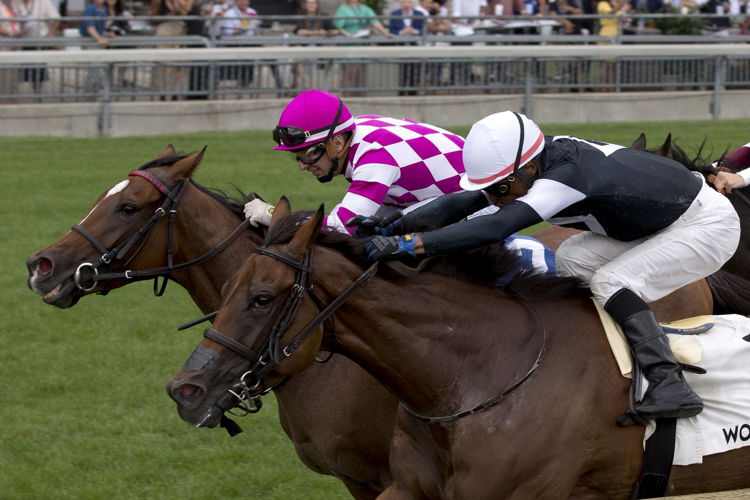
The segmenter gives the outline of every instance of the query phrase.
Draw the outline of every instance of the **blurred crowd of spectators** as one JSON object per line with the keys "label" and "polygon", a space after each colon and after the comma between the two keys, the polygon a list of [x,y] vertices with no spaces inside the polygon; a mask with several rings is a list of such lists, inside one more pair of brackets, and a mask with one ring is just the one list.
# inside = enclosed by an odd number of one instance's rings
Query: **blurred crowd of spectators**
{"label": "blurred crowd of spectators", "polygon": [[[263,14],[251,6],[252,0],[148,0],[148,22],[134,17],[126,7],[131,0],[89,0],[81,14],[85,20],[65,20],[66,0],[0,0],[0,38],[29,39],[28,43],[0,44],[0,50],[37,50],[50,46],[38,42],[41,38],[59,36],[63,25],[67,36],[76,35],[92,39],[95,47],[128,48],[128,35],[154,36],[154,47],[168,47],[187,42],[181,37],[192,36],[226,40],[235,45],[263,44],[268,41],[252,42],[257,35],[312,37],[306,43],[322,43],[321,37],[362,38],[373,36],[380,42],[407,44],[426,43],[417,39],[423,35],[455,35],[447,43],[460,43],[458,36],[474,33],[497,33],[496,29],[523,29],[525,33],[546,33],[539,26],[553,26],[557,33],[601,36],[595,42],[603,44],[627,29],[635,32],[697,34],[707,30],[727,32],[732,18],[739,33],[746,33],[747,0],[389,0],[379,0],[377,12],[362,0],[342,0],[339,5],[323,0],[298,0],[297,17],[280,22],[274,17],[274,27],[263,23]],[[261,80],[259,72],[270,74],[278,89],[320,86],[320,78],[338,78],[344,95],[359,95],[367,84],[364,64],[348,62],[335,69],[320,63],[311,64],[296,60],[286,69],[272,62],[266,65],[239,61],[224,61],[212,68],[207,65],[156,65],[150,74],[149,87],[158,91],[162,99],[206,99],[208,88],[218,88],[220,82],[232,82],[238,88],[247,88]],[[402,95],[412,95],[421,84],[433,85],[443,80],[470,84],[476,79],[470,64],[461,62],[437,63],[426,68],[410,61],[398,66],[398,86]],[[13,94],[16,83],[26,83],[37,94],[49,77],[46,65],[23,65],[22,69],[0,69],[0,94]],[[136,70],[119,68],[114,83],[121,88],[138,87]],[[96,93],[104,81],[101,74],[91,69],[86,76],[84,86],[87,93]],[[597,66],[600,81],[611,81],[615,64],[604,62]],[[677,16],[645,21],[639,13],[671,13]],[[697,12],[713,15],[702,19],[682,15]],[[321,2],[334,7],[332,14],[321,8]],[[600,16],[577,19],[558,17],[584,15]],[[116,45],[111,42],[123,36]],[[296,38],[291,44],[301,44]]]}
{"label": "blurred crowd of spectators", "polygon": [[[385,12],[376,12],[361,0],[345,0],[331,13],[322,11],[318,0],[300,0],[298,14],[307,17],[286,26],[296,35],[305,36],[363,37],[373,35],[388,37],[446,33],[458,35],[469,34],[498,22],[488,19],[471,19],[477,16],[504,16],[505,23],[513,15],[540,15],[547,16],[588,14],[619,15],[621,19],[603,17],[599,22],[592,19],[556,19],[555,25],[561,33],[613,36],[623,24],[636,25],[638,13],[699,13],[727,15],[690,24],[676,19],[649,23],[662,32],[687,33],[686,29],[724,29],[729,27],[730,16],[741,16],[747,13],[747,0],[400,0],[397,9],[389,9]],[[203,16],[194,20],[160,21],[144,30],[159,36],[201,35],[214,38],[258,35],[261,29],[259,14],[251,5],[251,0],[151,0],[150,14],[156,16]],[[0,0],[0,37],[17,37],[37,38],[59,35],[60,0]],[[79,35],[94,39],[99,47],[107,47],[112,38],[132,32],[124,0],[90,0],[81,15],[92,19],[80,22]],[[27,19],[44,18],[50,21],[23,21]],[[453,19],[439,19],[450,15]],[[324,20],[317,16],[330,16]]]}

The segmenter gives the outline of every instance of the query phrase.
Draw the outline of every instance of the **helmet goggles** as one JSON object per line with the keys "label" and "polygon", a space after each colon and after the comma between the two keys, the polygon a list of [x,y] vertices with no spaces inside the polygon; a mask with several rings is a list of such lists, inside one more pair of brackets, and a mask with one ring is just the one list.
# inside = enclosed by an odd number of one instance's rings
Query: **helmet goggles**
{"label": "helmet goggles", "polygon": [[306,131],[294,126],[277,126],[273,131],[273,140],[279,145],[289,147],[299,146],[305,143],[307,139],[311,136],[328,130],[328,136],[320,143],[325,143],[333,134],[337,125],[343,109],[343,102],[339,97],[339,106],[335,117],[331,125],[314,130]]}
{"label": "helmet goggles", "polygon": [[303,144],[310,136],[330,129],[329,125],[320,129],[309,131],[305,131],[299,128],[291,126],[282,127],[278,125],[273,131],[273,140],[279,145],[294,147]]}

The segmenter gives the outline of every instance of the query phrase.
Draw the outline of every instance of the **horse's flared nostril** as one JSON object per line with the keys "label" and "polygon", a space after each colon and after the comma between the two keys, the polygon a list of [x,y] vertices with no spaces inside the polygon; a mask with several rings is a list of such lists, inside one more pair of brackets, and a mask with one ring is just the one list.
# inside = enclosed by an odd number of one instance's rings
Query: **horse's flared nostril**
{"label": "horse's flared nostril", "polygon": [[198,389],[196,386],[190,385],[185,385],[181,387],[180,386],[179,391],[180,395],[184,398],[188,398],[192,396]]}
{"label": "horse's flared nostril", "polygon": [[187,405],[200,399],[200,395],[203,394],[203,389],[197,385],[189,384],[177,384],[168,388],[168,392],[173,399],[180,404]]}
{"label": "horse's flared nostril", "polygon": [[43,257],[38,257],[31,261],[26,265],[30,273],[40,277],[46,276],[52,273],[53,269],[53,262],[49,258]]}

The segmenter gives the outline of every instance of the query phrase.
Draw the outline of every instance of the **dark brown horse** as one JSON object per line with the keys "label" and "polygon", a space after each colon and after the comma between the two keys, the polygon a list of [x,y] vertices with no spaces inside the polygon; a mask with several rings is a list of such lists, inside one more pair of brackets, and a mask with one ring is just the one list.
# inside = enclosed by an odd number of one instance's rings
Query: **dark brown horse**
{"label": "dark brown horse", "polygon": [[[345,250],[348,237],[318,232],[323,208],[305,223],[289,215],[284,199],[277,205],[265,248],[251,257],[226,287],[218,317],[184,367],[166,386],[183,419],[196,425],[215,425],[221,414],[259,386],[272,383],[310,366],[324,344],[356,361],[392,391],[401,402],[390,460],[394,481],[381,498],[451,498],[455,499],[542,498],[629,498],[641,464],[643,427],[617,428],[615,418],[626,405],[629,384],[616,368],[592,302],[575,290],[571,279],[520,277],[511,282],[514,294],[427,272],[410,279],[363,271],[362,265]],[[750,447],[720,455],[705,457],[702,465],[673,468],[671,494],[749,487]],[[335,331],[322,320],[334,307]]]}
{"label": "dark brown horse", "polygon": [[[313,365],[274,390],[279,407],[279,417],[283,428],[292,441],[301,460],[312,470],[340,478],[356,498],[373,498],[391,482],[388,464],[389,444],[395,421],[396,399],[362,369],[342,356],[334,356],[328,363]],[[177,156],[171,147],[157,159],[143,167],[168,190],[176,190],[181,183],[186,182],[177,211],[172,232],[174,264],[189,262],[209,252],[238,226],[242,219],[242,205],[227,200],[189,180],[201,159],[201,155]],[[29,287],[49,303],[59,307],[72,307],[83,295],[117,288],[133,281],[123,277],[101,282],[84,293],[74,282],[75,271],[83,264],[97,262],[103,253],[78,231],[71,231],[56,242],[32,255],[28,261]],[[121,183],[101,195],[90,212],[79,225],[107,248],[116,248],[146,225],[168,197],[145,177],[129,176],[125,186]],[[263,238],[261,231],[250,228],[226,249],[207,260],[181,271],[166,273],[169,278],[186,288],[204,314],[218,309],[221,288]],[[158,220],[148,235],[134,245],[128,255],[103,267],[102,272],[121,273],[128,269],[139,271],[167,266],[168,217]],[[673,298],[661,301],[654,307],[661,319],[666,321],[711,312],[710,296],[704,282],[699,282]],[[554,248],[569,234],[568,230],[552,226],[538,233],[539,238]]]}

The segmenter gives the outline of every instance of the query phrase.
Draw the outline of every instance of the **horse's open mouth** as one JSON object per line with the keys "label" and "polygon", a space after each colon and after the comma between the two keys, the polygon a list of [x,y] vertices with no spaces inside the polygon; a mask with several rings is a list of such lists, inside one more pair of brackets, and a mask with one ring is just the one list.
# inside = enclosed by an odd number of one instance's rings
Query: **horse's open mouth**
{"label": "horse's open mouth", "polygon": [[51,305],[62,308],[67,308],[71,307],[77,303],[81,296],[75,284],[71,278],[68,278],[59,283],[59,284],[49,291],[43,294],[40,293],[44,302]]}

